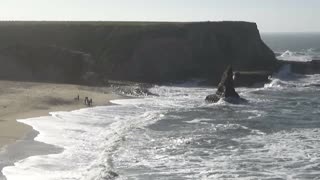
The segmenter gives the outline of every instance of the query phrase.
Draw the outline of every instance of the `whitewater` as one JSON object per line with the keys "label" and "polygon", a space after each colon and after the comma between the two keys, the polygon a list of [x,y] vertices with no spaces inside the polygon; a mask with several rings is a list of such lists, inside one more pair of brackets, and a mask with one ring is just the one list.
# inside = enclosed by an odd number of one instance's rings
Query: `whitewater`
{"label": "whitewater", "polygon": [[320,100],[316,96],[320,91],[320,75],[305,76],[290,73],[290,68],[286,67],[278,74],[274,76],[271,83],[262,88],[239,88],[240,95],[249,101],[245,104],[235,105],[222,101],[216,104],[207,104],[203,99],[209,94],[215,92],[214,88],[181,85],[177,86],[156,86],[149,90],[160,96],[131,99],[126,99],[111,101],[116,105],[86,109],[69,112],[53,112],[51,116],[34,118],[19,121],[31,126],[40,133],[34,140],[61,148],[61,152],[46,155],[34,156],[22,160],[9,167],[5,167],[2,172],[10,180],[31,179],[38,180],[127,179],[269,179],[315,179],[320,178],[320,127],[319,114]]}
{"label": "whitewater", "polygon": [[[233,105],[222,100],[215,104],[208,104],[204,100],[207,95],[214,93],[216,89],[212,87],[200,87],[195,83],[190,83],[171,86],[156,86],[150,89],[152,93],[160,95],[117,100],[111,102],[115,105],[85,109],[68,112],[54,112],[47,116],[20,120],[18,121],[32,126],[39,133],[34,140],[48,145],[43,148],[45,155],[35,155],[19,161],[12,166],[5,167],[2,172],[8,180],[108,180],[118,179],[122,180],[133,179],[145,180],[154,179],[160,180],[215,179],[320,179],[320,100],[318,96],[320,92],[320,75],[301,75],[292,73],[289,66],[284,66],[280,72],[271,77],[271,82],[259,88],[238,88],[239,95],[246,99],[248,103]],[[295,44],[284,41],[283,48],[294,44],[294,48],[283,49],[276,51],[280,60],[301,61],[310,61],[320,57],[320,51],[316,48],[308,47],[304,44],[299,47]],[[275,43],[274,50],[279,45]]]}

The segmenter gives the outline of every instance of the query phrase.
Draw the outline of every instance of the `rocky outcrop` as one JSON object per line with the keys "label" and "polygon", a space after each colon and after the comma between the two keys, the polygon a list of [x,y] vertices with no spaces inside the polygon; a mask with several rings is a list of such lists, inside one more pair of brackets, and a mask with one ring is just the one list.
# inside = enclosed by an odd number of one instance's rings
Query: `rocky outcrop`
{"label": "rocky outcrop", "polygon": [[[219,82],[223,67],[232,64],[237,71],[256,71],[263,70],[274,71],[276,64],[276,59],[274,54],[262,41],[256,24],[247,22],[209,22],[187,23],[123,22],[0,22],[0,55],[9,53],[5,51],[11,51],[10,57],[18,63],[9,67],[13,69],[18,68],[23,69],[31,79],[64,82],[70,82],[79,83],[82,75],[87,79],[98,77],[102,79],[127,80],[145,82],[162,82],[187,80],[193,78],[207,79],[212,85]],[[86,63],[86,59],[90,59],[94,63]],[[13,52],[11,47],[20,47]],[[29,75],[28,69],[33,69]],[[85,72],[95,72],[89,74]]]}
{"label": "rocky outcrop", "polygon": [[233,79],[233,71],[231,66],[228,66],[228,67],[225,71],[218,86],[216,93],[212,95],[207,96],[205,100],[208,102],[212,102],[215,103],[219,101],[220,99],[224,99],[231,102],[232,101],[236,101],[241,99],[238,93],[235,91]]}
{"label": "rocky outcrop", "polygon": [[121,95],[132,97],[137,97],[156,96],[160,96],[157,94],[151,93],[149,89],[154,86],[152,84],[138,83],[128,82],[110,81],[107,83],[112,87],[114,92]]}
{"label": "rocky outcrop", "polygon": [[275,54],[264,44],[260,37],[256,24],[243,22],[207,22],[205,23],[198,23],[180,24],[176,26],[168,26],[165,32],[164,27],[160,28],[164,32],[151,35],[152,31],[146,32],[145,36],[133,51],[133,58],[129,61],[130,67],[128,71],[132,74],[131,78],[147,81],[154,81],[158,82],[165,81],[186,80],[192,78],[208,79],[211,84],[215,84],[219,82],[223,67],[225,67],[229,64],[233,64],[234,68],[240,71],[252,71],[267,70],[274,71],[276,64]]}
{"label": "rocky outcrop", "polygon": [[286,65],[290,65],[290,68],[291,72],[301,74],[319,74],[320,72],[320,60],[315,60],[304,62],[293,61],[289,61],[279,60],[278,62],[280,66],[281,67]]}
{"label": "rocky outcrop", "polygon": [[272,76],[273,72],[263,71],[248,71],[244,72],[242,71],[238,71],[234,73],[234,83],[235,87],[256,87],[260,86],[263,87],[264,85],[265,84],[270,82],[270,77]]}

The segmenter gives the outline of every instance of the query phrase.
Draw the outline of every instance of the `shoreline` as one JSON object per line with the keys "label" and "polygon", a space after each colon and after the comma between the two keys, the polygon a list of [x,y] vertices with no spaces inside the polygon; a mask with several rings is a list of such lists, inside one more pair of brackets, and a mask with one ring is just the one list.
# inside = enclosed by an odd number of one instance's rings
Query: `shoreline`
{"label": "shoreline", "polygon": [[[2,174],[3,167],[9,166],[22,159],[35,155],[42,155],[46,150],[45,154],[57,153],[62,151],[60,148],[33,140],[39,133],[30,126],[18,121],[37,117],[50,116],[50,112],[67,111],[72,111],[87,108],[91,108],[84,104],[84,97],[88,97],[93,99],[93,105],[92,107],[112,105],[111,100],[119,99],[123,98],[123,96],[115,94],[110,87],[91,87],[78,85],[25,82],[3,81],[1,79],[0,84],[0,160],[0,180],[6,179]],[[73,99],[78,95],[80,96],[80,100]]]}
{"label": "shoreline", "polygon": [[[0,152],[0,180],[6,180],[6,177],[2,173],[3,168],[10,166],[14,166],[14,163],[32,156],[37,156],[62,153],[65,149],[51,144],[43,143],[45,142],[36,141],[35,138],[41,133],[36,130],[31,126],[21,121],[28,121],[34,118],[48,117],[52,115],[50,114],[58,111],[49,112],[49,113],[46,115],[38,116],[16,120],[17,123],[30,127],[29,131],[25,133],[25,136],[18,140],[10,144],[4,145],[6,146],[1,147]],[[70,112],[85,109],[100,107],[100,106],[93,106],[91,107],[84,107],[80,109],[62,110],[60,111]],[[108,104],[102,105],[101,106],[110,106],[116,104],[110,103],[111,99]],[[120,97],[116,99],[122,99]],[[115,98],[111,100],[116,100]]]}
{"label": "shoreline", "polygon": [[[46,144],[41,142],[35,141],[35,138],[41,133],[33,129],[30,125],[31,129],[23,138],[22,138],[14,142],[3,147],[2,146],[2,150],[0,153],[0,180],[6,180],[6,178],[3,174],[2,172],[3,168],[4,168],[8,166],[14,166],[14,162],[15,163],[26,158],[37,155],[41,155],[54,154],[60,153],[64,150],[62,148],[52,145]],[[30,126],[21,122],[17,122],[28,126]]]}

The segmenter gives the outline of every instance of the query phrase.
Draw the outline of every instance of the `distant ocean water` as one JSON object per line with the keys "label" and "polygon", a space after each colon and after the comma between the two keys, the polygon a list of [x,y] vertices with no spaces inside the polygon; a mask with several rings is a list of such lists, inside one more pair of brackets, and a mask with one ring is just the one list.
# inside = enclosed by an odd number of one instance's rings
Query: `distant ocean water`
{"label": "distant ocean water", "polygon": [[320,60],[320,33],[262,33],[262,38],[267,45],[276,53],[279,59],[284,60],[303,61]]}
{"label": "distant ocean water", "polygon": [[[13,166],[4,168],[2,172],[10,180],[30,179],[35,180],[79,180],[134,179],[144,180],[153,179],[173,179],[177,180],[192,179],[320,179],[320,100],[318,96],[320,92],[320,75],[300,75],[291,73],[289,67],[283,67],[281,71],[273,76],[272,82],[261,88],[239,88],[240,95],[249,101],[245,104],[235,105],[222,101],[216,104],[208,104],[204,102],[205,96],[214,92],[215,88],[197,87],[195,83],[182,84],[175,86],[156,86],[150,90],[161,96],[157,97],[117,100],[112,102],[118,105],[79,110],[71,112],[56,112],[47,117],[33,118],[20,121],[31,126],[40,133],[35,140],[64,148],[63,153],[29,157],[18,162]],[[312,43],[291,46],[293,42],[304,42],[290,39],[299,37],[292,35],[283,37],[279,35],[274,36],[274,40],[269,34],[268,37],[262,36],[268,45],[281,55],[288,54],[287,51],[298,54],[300,61],[309,59],[300,58],[300,52],[306,53],[311,49],[315,57],[318,57],[317,50],[320,46]],[[282,46],[278,43],[280,37],[289,39]],[[297,58],[295,54],[291,54],[289,58]]]}

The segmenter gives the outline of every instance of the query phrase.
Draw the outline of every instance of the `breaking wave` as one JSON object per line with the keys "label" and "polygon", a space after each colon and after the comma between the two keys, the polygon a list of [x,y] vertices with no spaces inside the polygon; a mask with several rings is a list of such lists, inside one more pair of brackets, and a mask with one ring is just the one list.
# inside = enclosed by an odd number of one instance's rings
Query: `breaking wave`
{"label": "breaking wave", "polygon": [[135,99],[126,99],[111,101],[118,105],[85,109],[69,112],[56,112],[46,117],[33,118],[19,121],[30,125],[40,133],[35,140],[63,148],[63,153],[29,157],[3,169],[3,174],[10,180],[31,179],[38,180],[88,180],[125,179],[255,179],[319,179],[320,154],[317,152],[320,147],[318,142],[320,129],[319,114],[320,102],[319,98],[314,98],[315,94],[320,93],[320,75],[298,75],[291,72],[289,66],[285,66],[271,78],[272,82],[263,88],[241,88],[237,89],[242,97],[249,101],[244,104],[231,104],[222,100],[215,104],[208,104],[204,100],[207,95],[215,92],[215,88],[188,87],[154,86],[149,92],[160,95]]}
{"label": "breaking wave", "polygon": [[280,60],[291,61],[306,62],[314,60],[320,60],[320,53],[319,49],[311,48],[309,49],[297,52],[292,51],[288,50],[284,51],[286,52],[283,52],[275,53],[280,55],[276,57]]}

